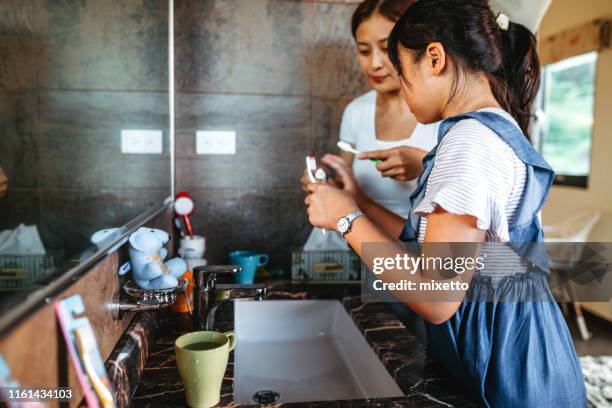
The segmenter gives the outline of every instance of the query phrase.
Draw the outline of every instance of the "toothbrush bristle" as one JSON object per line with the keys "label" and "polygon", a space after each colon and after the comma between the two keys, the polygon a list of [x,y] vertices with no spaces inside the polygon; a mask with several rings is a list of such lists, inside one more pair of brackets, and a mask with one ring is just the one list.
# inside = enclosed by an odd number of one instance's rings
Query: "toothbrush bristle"
{"label": "toothbrush bristle", "polygon": [[344,141],[341,140],[337,142],[337,146],[342,150],[351,153],[355,153],[356,151],[350,144]]}

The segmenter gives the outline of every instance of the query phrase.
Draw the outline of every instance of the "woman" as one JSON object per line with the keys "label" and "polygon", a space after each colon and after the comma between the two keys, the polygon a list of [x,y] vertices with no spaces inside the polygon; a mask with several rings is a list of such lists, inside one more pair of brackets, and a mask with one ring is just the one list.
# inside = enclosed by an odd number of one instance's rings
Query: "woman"
{"label": "woman", "polygon": [[[423,156],[436,144],[436,126],[419,124],[401,95],[401,86],[387,55],[387,39],[395,23],[415,0],[365,0],[358,5],[353,14],[351,22],[352,35],[355,40],[358,63],[372,90],[358,97],[347,106],[342,117],[340,139],[362,152],[356,159],[352,153],[340,152],[339,156],[326,154],[321,161],[333,168],[350,169],[351,176],[356,178],[364,195],[368,195],[372,200],[386,209],[403,217],[407,217],[411,209],[409,198],[415,186],[415,180],[421,172]],[[389,304],[397,316],[422,342],[426,341],[422,320],[408,309]],[[305,247],[313,242],[318,230],[314,230]],[[302,179],[303,189],[309,182],[305,175]],[[378,159],[380,163],[375,163],[369,159]]]}
{"label": "woman", "polygon": [[[400,19],[389,37],[389,57],[400,76],[404,98],[420,124],[440,122],[439,143],[424,159],[424,167],[411,200],[415,212],[407,221],[377,206],[361,194],[347,172],[344,191],[328,185],[310,184],[306,201],[310,222],[316,227],[340,229],[353,249],[372,267],[371,255],[364,257],[364,243],[394,244],[399,236],[404,241],[422,243],[425,257],[433,243],[474,243],[477,248],[484,243],[507,243],[509,269],[487,277],[474,272],[468,292],[459,289],[457,299],[427,302],[410,291],[396,291],[395,297],[426,320],[428,345],[456,379],[486,407],[586,407],[586,394],[581,371],[567,326],[547,285],[547,261],[524,243],[543,243],[543,235],[539,216],[554,177],[553,171],[526,139],[531,109],[540,81],[540,73],[535,37],[523,26],[513,23],[504,15],[494,16],[486,0],[418,0]],[[408,276],[397,268],[378,276],[386,282],[398,282]],[[427,270],[419,269],[409,278],[416,283],[429,282]],[[506,295],[517,295],[520,301],[504,301]],[[523,298],[523,294],[540,296]],[[414,256],[406,252],[397,255]]]}
{"label": "woman", "polygon": [[[402,97],[400,83],[387,56],[387,39],[395,23],[415,0],[366,0],[359,4],[353,15],[351,24],[352,32],[356,45],[358,62],[372,90],[357,98],[348,105],[343,115],[339,139],[349,143],[359,151],[368,152],[361,160],[356,160],[353,154],[341,151],[340,156],[348,166],[352,166],[355,175],[365,193],[384,207],[404,217],[410,212],[408,199],[415,185],[414,181],[421,170],[421,160],[436,143],[436,126],[425,126],[418,123]],[[323,158],[323,162],[327,164],[337,163],[339,158],[329,155]],[[374,163],[366,158],[370,157],[381,159],[381,163]]]}

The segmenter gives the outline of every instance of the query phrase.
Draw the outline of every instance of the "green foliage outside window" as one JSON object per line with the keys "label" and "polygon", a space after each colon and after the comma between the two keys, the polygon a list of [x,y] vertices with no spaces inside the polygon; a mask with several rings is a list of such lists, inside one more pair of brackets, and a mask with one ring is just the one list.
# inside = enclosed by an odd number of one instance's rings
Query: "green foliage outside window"
{"label": "green foliage outside window", "polygon": [[595,80],[597,53],[593,52],[548,65],[544,69],[544,92],[542,102],[548,125],[543,134],[541,150],[543,155],[558,175],[567,176],[588,176],[590,168],[590,161],[594,108]]}

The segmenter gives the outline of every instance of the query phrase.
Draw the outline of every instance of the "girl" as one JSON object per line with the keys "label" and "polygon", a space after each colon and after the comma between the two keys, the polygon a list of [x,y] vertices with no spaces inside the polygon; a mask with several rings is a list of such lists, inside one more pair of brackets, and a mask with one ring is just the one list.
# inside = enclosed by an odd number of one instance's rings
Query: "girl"
{"label": "girl", "polygon": [[[425,157],[423,170],[411,199],[414,209],[407,221],[378,207],[362,195],[349,177],[343,191],[328,185],[309,184],[310,195],[306,199],[310,222],[317,227],[342,230],[347,241],[363,259],[363,243],[394,243],[399,236],[403,241],[418,241],[424,244],[440,242],[506,243],[517,259],[502,258],[511,265],[505,276],[473,276],[468,293],[476,300],[424,301],[407,291],[397,293],[396,297],[426,320],[428,345],[458,380],[486,407],[586,407],[586,393],[580,368],[566,324],[548,288],[546,278],[547,260],[523,244],[543,242],[539,216],[553,179],[553,171],[529,143],[526,137],[531,108],[539,83],[539,67],[534,36],[523,26],[510,22],[505,15],[494,16],[486,0],[418,0],[399,20],[389,37],[389,56],[400,77],[404,97],[419,123],[433,123],[441,120],[437,146]],[[503,294],[532,293],[545,298],[525,301],[503,301]],[[396,281],[405,277],[394,271],[377,276],[383,280]],[[425,281],[424,271],[420,271],[410,279]],[[367,216],[358,210],[365,206]],[[372,266],[369,256],[363,260]]]}

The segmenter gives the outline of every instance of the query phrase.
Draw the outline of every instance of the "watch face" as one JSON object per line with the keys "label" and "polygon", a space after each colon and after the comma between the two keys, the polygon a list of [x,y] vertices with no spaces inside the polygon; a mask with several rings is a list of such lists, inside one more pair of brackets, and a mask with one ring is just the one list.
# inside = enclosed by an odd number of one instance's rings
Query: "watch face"
{"label": "watch face", "polygon": [[337,227],[338,227],[338,231],[341,233],[345,233],[348,229],[349,227],[349,223],[347,219],[343,217],[339,219]]}

